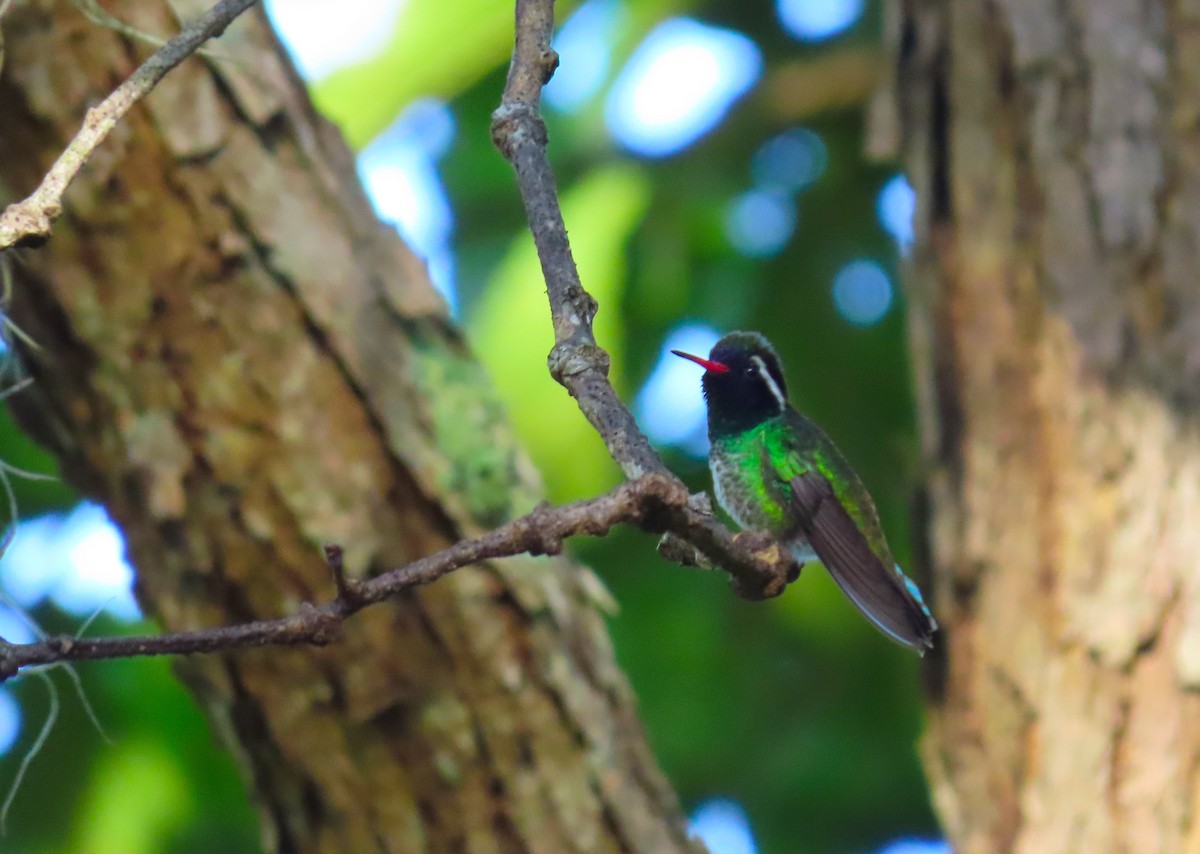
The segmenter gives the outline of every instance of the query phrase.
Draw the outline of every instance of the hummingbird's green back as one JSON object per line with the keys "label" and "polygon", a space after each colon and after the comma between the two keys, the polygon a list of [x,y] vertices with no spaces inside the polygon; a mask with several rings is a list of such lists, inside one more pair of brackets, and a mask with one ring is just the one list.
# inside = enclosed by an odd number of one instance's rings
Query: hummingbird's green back
{"label": "hummingbird's green back", "polygon": [[795,478],[815,470],[829,482],[837,499],[867,541],[873,553],[889,566],[894,562],[883,531],[874,502],[856,472],[826,434],[813,422],[789,406],[763,434],[766,441],[764,452],[775,475],[785,486],[788,500],[793,499],[790,483]]}

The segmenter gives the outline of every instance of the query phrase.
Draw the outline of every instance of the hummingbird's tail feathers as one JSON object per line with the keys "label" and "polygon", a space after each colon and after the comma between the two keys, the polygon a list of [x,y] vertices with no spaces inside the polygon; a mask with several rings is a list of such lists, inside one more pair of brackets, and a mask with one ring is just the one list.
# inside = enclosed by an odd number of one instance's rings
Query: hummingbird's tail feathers
{"label": "hummingbird's tail feathers", "polygon": [[829,481],[817,471],[809,471],[790,480],[793,499],[797,504],[801,528],[811,546],[837,584],[864,616],[889,638],[922,654],[932,646],[932,636],[937,626],[916,585],[892,562],[882,560],[871,547],[867,539],[836,497]]}

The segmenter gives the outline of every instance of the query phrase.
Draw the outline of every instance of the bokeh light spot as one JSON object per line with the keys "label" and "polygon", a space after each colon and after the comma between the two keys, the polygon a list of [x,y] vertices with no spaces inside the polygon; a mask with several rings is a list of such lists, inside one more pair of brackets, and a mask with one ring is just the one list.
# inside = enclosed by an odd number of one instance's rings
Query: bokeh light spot
{"label": "bokeh light spot", "polygon": [[44,600],[68,568],[58,545],[64,517],[60,514],[49,514],[23,521],[18,524],[12,540],[0,561],[0,581],[9,597],[21,608],[33,607]]}
{"label": "bokeh light spot", "polygon": [[36,638],[30,625],[23,616],[11,607],[4,605],[0,605],[0,637],[11,643],[30,643]]}
{"label": "bokeh light spot", "polygon": [[563,24],[554,38],[553,47],[563,60],[543,92],[545,100],[556,109],[566,112],[574,111],[583,105],[598,91],[608,72],[611,59],[612,42],[624,8],[617,0],[586,0]]}
{"label": "bokeh light spot", "polygon": [[102,608],[118,619],[131,620],[140,618],[140,611],[132,594],[133,570],[125,558],[123,537],[101,506],[84,501],[67,514],[49,514],[19,523],[13,539],[0,564],[0,581],[8,594],[20,607],[34,607],[48,597],[62,609],[77,616],[86,616]]}
{"label": "bokeh light spot", "polygon": [[782,250],[794,232],[796,223],[796,212],[795,205],[790,195],[781,191],[755,189],[742,194],[731,202],[725,218],[725,228],[728,239],[737,251],[751,257],[768,257],[776,254]]}
{"label": "bokeh light spot", "polygon": [[265,7],[274,27],[303,76],[310,80],[321,78],[340,67],[369,56],[385,46],[392,32],[405,0],[341,0],[334,15],[327,0],[266,0]]}
{"label": "bokeh light spot", "polygon": [[853,25],[863,15],[865,0],[777,0],[776,7],[779,18],[786,31],[796,38],[807,41],[821,41],[838,35]]}
{"label": "bokeh light spot", "polygon": [[849,263],[838,272],[833,282],[833,299],[838,312],[850,323],[859,326],[869,326],[875,324],[885,316],[891,305],[893,297],[893,288],[890,278],[880,265],[872,261],[860,259]]}
{"label": "bokeh light spot", "polygon": [[104,509],[96,504],[84,503],[77,506],[68,518],[63,545],[70,570],[63,575],[51,595],[56,604],[64,610],[78,616],[87,616],[102,606],[119,619],[134,620],[141,614],[132,594],[133,570],[126,560],[124,541],[120,531],[109,519]]}
{"label": "bokeh light spot", "polygon": [[700,804],[693,813],[689,821],[689,834],[703,842],[711,854],[757,854],[758,849],[746,813],[738,803],[726,798],[713,798]]}
{"label": "bokeh light spot", "polygon": [[447,194],[437,172],[437,160],[448,151],[456,135],[455,119],[445,103],[433,99],[423,99],[407,107],[396,122],[359,155],[358,168],[370,199],[379,217],[395,226],[409,246],[426,261],[432,283],[454,311],[457,303],[451,242],[454,228],[454,217]]}
{"label": "bokeh light spot", "polygon": [[730,106],[756,82],[762,71],[762,55],[753,41],[738,32],[711,27],[685,17],[666,21],[654,29],[636,49],[619,74],[606,101],[606,123],[618,142],[636,153],[647,156],[664,156],[681,150],[716,126]]}
{"label": "bokeh light spot", "polygon": [[792,190],[801,190],[815,182],[826,170],[828,163],[828,150],[822,138],[810,129],[801,127],[792,129],[768,139],[755,153],[752,164],[752,172],[757,183],[764,186],[777,187]]}
{"label": "bokeh light spot", "polygon": [[702,371],[695,365],[670,353],[674,349],[706,356],[721,335],[712,327],[701,323],[685,323],[672,330],[663,342],[658,361],[635,399],[635,412],[640,425],[653,442],[677,446],[686,453],[698,457],[706,456],[708,451],[707,415],[700,382]]}
{"label": "bokeh light spot", "polygon": [[887,181],[881,189],[877,199],[876,212],[882,227],[896,242],[901,254],[907,256],[914,239],[914,218],[916,206],[916,197],[915,192],[903,174],[897,174]]}
{"label": "bokeh light spot", "polygon": [[879,850],[876,854],[952,854],[952,850],[947,842],[939,840],[901,839],[888,844]]}

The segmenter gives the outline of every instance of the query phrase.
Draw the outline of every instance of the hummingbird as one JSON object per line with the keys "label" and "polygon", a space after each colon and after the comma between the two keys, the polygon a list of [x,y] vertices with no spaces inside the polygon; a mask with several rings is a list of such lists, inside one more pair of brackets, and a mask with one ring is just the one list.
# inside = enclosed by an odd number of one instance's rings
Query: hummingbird
{"label": "hummingbird", "polygon": [[677,350],[671,352],[703,367],[702,386],[707,407],[711,470],[716,499],[741,528],[767,533],[783,543],[799,564],[819,559],[851,603],[886,637],[923,655],[931,646],[936,623],[916,584],[906,576],[892,557],[873,500],[853,468],[829,437],[814,423],[789,404],[780,358],[767,339],[756,332],[729,332],[714,345],[707,359]]}

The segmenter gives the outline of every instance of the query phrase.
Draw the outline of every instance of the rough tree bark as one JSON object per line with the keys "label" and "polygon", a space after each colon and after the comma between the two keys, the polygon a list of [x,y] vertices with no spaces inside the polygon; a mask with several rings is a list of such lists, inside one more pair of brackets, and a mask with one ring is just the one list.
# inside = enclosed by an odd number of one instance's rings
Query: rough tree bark
{"label": "rough tree bark", "polygon": [[[376,220],[356,181],[352,158],[336,133],[318,119],[260,14],[244,16],[212,50],[237,59],[190,59],[115,131],[67,196],[67,211],[48,246],[24,253],[16,267],[12,317],[43,349],[27,354],[35,387],[20,396],[19,416],[59,457],[64,477],[106,505],[126,534],[143,605],[170,630],[278,616],[333,592],[319,544],[340,542],[350,571],[367,574],[401,564],[533,507],[539,487],[485,379],[453,329],[419,262]],[[270,649],[189,661],[182,668],[214,723],[238,753],[260,808],[266,848],[293,851],[673,851],[689,849],[676,803],[650,756],[595,605],[603,591],[586,570],[565,562],[523,558],[470,568],[350,620],[340,642],[323,649]],[[9,201],[27,194],[78,126],[86,108],[131,71],[146,47],[89,23],[70,3],[32,0],[12,7],[4,22],[7,54],[0,90],[0,189]],[[139,0],[122,4],[121,17],[142,31],[167,33],[204,3]]]}
{"label": "rough tree bark", "polygon": [[1199,851],[1200,842],[1200,286],[1200,5],[1182,0],[989,0],[906,2],[892,6],[898,63],[899,114],[906,159],[919,199],[919,234],[910,304],[924,442],[933,470],[923,505],[947,653],[924,750],[937,806],[958,851]]}

